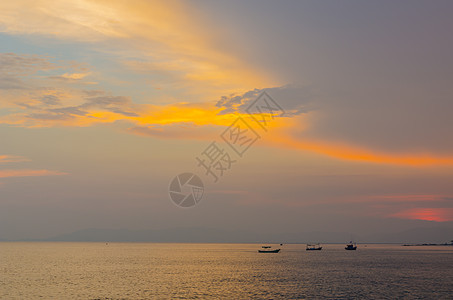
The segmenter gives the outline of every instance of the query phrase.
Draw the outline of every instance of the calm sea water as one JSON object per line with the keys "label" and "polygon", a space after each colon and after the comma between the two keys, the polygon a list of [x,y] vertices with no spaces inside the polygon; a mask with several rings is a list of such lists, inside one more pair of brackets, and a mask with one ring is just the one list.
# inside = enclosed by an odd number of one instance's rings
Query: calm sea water
{"label": "calm sea water", "polygon": [[453,247],[405,247],[393,245],[359,245],[358,251],[345,251],[342,245],[325,245],[323,251],[305,251],[305,245],[285,245],[279,254],[257,254],[258,244],[188,244],[80,243],[0,243],[0,299],[9,299],[178,299],[212,298],[229,299],[289,299],[320,298],[339,299],[362,298],[383,299],[408,298],[453,299]]}

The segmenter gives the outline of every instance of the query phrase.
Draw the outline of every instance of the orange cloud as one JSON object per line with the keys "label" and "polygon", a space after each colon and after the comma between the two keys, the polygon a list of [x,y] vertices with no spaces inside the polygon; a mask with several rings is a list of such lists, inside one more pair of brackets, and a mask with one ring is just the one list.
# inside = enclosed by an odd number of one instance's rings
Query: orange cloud
{"label": "orange cloud", "polygon": [[397,213],[391,216],[406,219],[411,219],[431,221],[440,222],[453,221],[453,208],[414,208]]}
{"label": "orange cloud", "polygon": [[209,103],[203,104],[204,103],[192,104],[179,104],[157,107],[159,106],[150,106],[142,112],[140,116],[130,118],[140,124],[158,124],[163,125],[188,122],[201,126],[211,126],[215,125],[222,126],[229,126],[237,117],[237,115],[233,114],[218,115],[221,109],[216,107]]}
{"label": "orange cloud", "polygon": [[28,161],[29,160],[23,157],[18,156],[4,155],[0,155],[0,163],[18,162]]}
{"label": "orange cloud", "polygon": [[[66,175],[67,173],[62,172],[43,169],[33,170],[35,169],[0,169],[0,178],[23,177],[47,176]],[[23,157],[18,156],[6,155],[0,155],[0,163],[21,162],[30,161]]]}
{"label": "orange cloud", "polygon": [[[236,119],[239,114],[219,114],[222,109],[217,107],[210,103],[179,103],[161,106],[145,104],[135,104],[124,100],[124,103],[116,100],[127,98],[123,97],[101,96],[103,97],[86,98],[86,102],[73,106],[54,106],[52,107],[35,105],[32,109],[28,108],[19,113],[12,114],[0,117],[0,123],[28,127],[62,127],[66,126],[77,127],[85,127],[105,123],[113,123],[117,121],[128,121],[139,126],[150,126],[155,127],[156,125],[169,126],[181,124],[193,124],[199,126],[228,126]],[[73,95],[66,95],[66,99],[75,99],[77,94]],[[100,99],[103,101],[96,104],[95,99]],[[251,118],[247,115],[242,116],[246,118]]]}
{"label": "orange cloud", "polygon": [[89,73],[63,73],[65,74],[61,75],[61,78],[72,80],[79,80],[84,78],[89,75],[91,74]]}
{"label": "orange cloud", "polygon": [[[6,94],[8,109],[14,112],[0,117],[0,123],[26,127],[78,126],[84,127],[102,123],[111,123],[119,121],[126,121],[134,125],[130,132],[155,136],[180,138],[185,132],[177,133],[178,126],[183,129],[185,124],[192,124],[200,127],[200,131],[191,136],[196,138],[208,136],[203,128],[213,128],[213,126],[229,126],[239,115],[250,122],[253,127],[258,125],[247,114],[236,111],[232,113],[225,113],[224,107],[218,107],[213,102],[197,103],[178,103],[167,105],[134,104],[129,97],[112,96],[102,91],[81,91],[67,87],[56,89],[43,89],[37,90],[31,99],[21,94],[14,99],[14,95]],[[453,157],[438,156],[434,154],[408,154],[386,153],[364,148],[356,145],[350,145],[327,141],[313,141],[291,135],[294,130],[302,131],[307,125],[303,115],[292,115],[292,118],[277,118],[270,122],[269,132],[260,142],[267,145],[313,152],[344,160],[360,161],[373,163],[416,166],[443,165],[453,165]],[[18,60],[16,56],[9,55],[3,58]],[[34,57],[33,62],[41,58]],[[39,60],[43,65],[47,62]],[[169,125],[172,130],[167,130]],[[21,69],[19,65],[15,69]]]}
{"label": "orange cloud", "polygon": [[[453,165],[453,157],[449,157],[437,156],[433,154],[405,154],[383,153],[353,145],[348,145],[326,141],[312,141],[294,138],[290,134],[290,130],[297,127],[299,130],[305,126],[301,120],[297,118],[293,119],[289,118],[275,118],[269,125],[269,133],[260,141],[269,146],[278,147],[308,151],[329,156],[343,160],[360,161],[373,163],[399,165],[416,166],[447,165]],[[156,111],[151,111],[143,116],[130,118],[141,124],[151,124],[167,125],[186,122],[195,124],[201,126],[229,126],[239,115],[249,121],[249,124],[253,127],[257,126],[255,122],[246,114],[229,114],[219,115],[220,109],[206,105],[198,107],[188,106],[169,106],[160,110],[155,107]]]}
{"label": "orange cloud", "polygon": [[145,136],[150,136],[165,139],[177,139],[200,140],[213,140],[217,138],[220,132],[222,132],[222,127],[218,126],[203,126],[202,128],[192,123],[173,123],[175,124],[164,125],[138,126],[127,129],[128,132],[133,134]]}
{"label": "orange cloud", "polygon": [[66,175],[67,173],[42,169],[42,170],[21,169],[17,169],[19,170],[0,170],[0,178],[21,177],[47,176]]}
{"label": "orange cloud", "polygon": [[297,126],[305,126],[299,120],[291,119],[281,120],[279,126],[277,125],[275,130],[270,131],[269,138],[264,139],[264,143],[274,146],[312,152],[325,155],[343,160],[360,161],[374,163],[412,166],[453,165],[453,156],[440,156],[433,154],[391,153],[387,153],[364,148],[356,145],[350,145],[338,142],[324,141],[317,141],[301,138],[297,138],[291,135],[290,130],[296,128],[300,130]]}
{"label": "orange cloud", "polygon": [[[21,113],[0,117],[0,123],[29,127],[79,126],[84,127],[104,123],[111,123],[119,121],[127,121],[136,125],[129,131],[138,134],[169,138],[180,138],[187,133],[187,123],[191,126],[198,126],[199,130],[195,131],[188,138],[199,139],[200,135],[204,138],[212,135],[212,127],[228,127],[239,115],[248,120],[251,126],[258,128],[256,123],[249,115],[239,113],[219,114],[224,110],[210,103],[179,103],[161,106],[145,104],[136,104],[125,101],[118,101],[118,97],[104,96],[102,106],[91,106],[90,102],[84,103],[74,107],[63,107],[32,114],[28,113]],[[364,148],[356,145],[350,145],[328,141],[314,141],[292,136],[291,132],[296,128],[300,130],[307,126],[304,122],[303,116],[289,118],[277,118],[269,123],[268,133],[259,142],[265,145],[312,152],[343,160],[358,161],[373,163],[412,166],[453,165],[453,157],[438,156],[434,154],[416,154],[386,153]],[[207,129],[210,133],[205,135]]]}
{"label": "orange cloud", "polygon": [[286,137],[281,137],[273,139],[273,144],[289,148],[309,151],[345,160],[361,161],[374,163],[416,166],[443,165],[453,165],[453,157],[437,157],[433,155],[425,155],[401,154],[379,153],[372,150],[352,146],[326,142],[317,142],[291,139]]}

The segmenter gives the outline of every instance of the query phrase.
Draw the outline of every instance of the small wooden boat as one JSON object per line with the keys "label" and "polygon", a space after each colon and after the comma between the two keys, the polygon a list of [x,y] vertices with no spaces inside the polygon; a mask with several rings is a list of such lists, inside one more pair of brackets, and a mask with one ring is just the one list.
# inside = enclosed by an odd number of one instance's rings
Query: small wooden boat
{"label": "small wooden boat", "polygon": [[356,250],[357,248],[357,246],[355,242],[354,244],[351,240],[350,243],[346,245],[345,250]]}
{"label": "small wooden boat", "polygon": [[278,252],[282,249],[271,249],[271,246],[262,246],[262,249],[259,249],[258,252],[261,253],[280,253]]}
{"label": "small wooden boat", "polygon": [[321,250],[322,250],[322,245],[321,247],[319,243],[315,244],[307,244],[306,247],[306,251]]}

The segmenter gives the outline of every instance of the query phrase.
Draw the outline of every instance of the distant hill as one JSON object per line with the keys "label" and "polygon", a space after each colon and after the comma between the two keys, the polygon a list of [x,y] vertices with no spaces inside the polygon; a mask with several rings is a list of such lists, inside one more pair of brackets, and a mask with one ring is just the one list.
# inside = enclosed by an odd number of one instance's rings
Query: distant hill
{"label": "distant hill", "polygon": [[109,242],[182,242],[205,243],[220,243],[224,242],[228,243],[239,242],[261,242],[263,238],[248,232],[239,232],[205,228],[179,228],[160,230],[140,230],[118,229],[100,229],[92,228],[61,235],[48,239],[48,241],[62,241]]}
{"label": "distant hill", "polygon": [[293,243],[318,242],[342,242],[351,239],[351,234],[345,233],[317,232],[290,234],[258,234],[246,231],[232,231],[208,228],[177,228],[161,230],[140,230],[118,229],[104,229],[93,228],[76,231],[71,233],[60,235],[45,240],[48,241],[100,242],[172,242],[205,243],[280,243]]}
{"label": "distant hill", "polygon": [[208,228],[176,228],[160,230],[140,230],[118,229],[102,229],[94,228],[81,230],[66,234],[59,235],[45,240],[46,241],[97,242],[160,242],[205,243],[309,243],[313,242],[330,243],[343,243],[350,240],[354,240],[361,243],[444,243],[453,239],[453,224],[448,224],[445,226],[416,228],[395,233],[379,234],[367,236],[360,236],[349,233],[339,232],[311,232],[289,233],[278,234],[263,233],[259,234],[243,230],[227,230]]}

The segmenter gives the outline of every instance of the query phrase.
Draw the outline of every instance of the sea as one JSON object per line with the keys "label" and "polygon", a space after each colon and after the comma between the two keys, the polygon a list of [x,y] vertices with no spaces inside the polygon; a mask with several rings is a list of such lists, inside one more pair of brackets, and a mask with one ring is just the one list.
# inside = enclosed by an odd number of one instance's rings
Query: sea
{"label": "sea", "polygon": [[453,246],[408,246],[380,244],[359,244],[357,251],[346,251],[341,244],[324,244],[322,251],[305,251],[305,245],[297,244],[273,245],[282,249],[279,253],[258,253],[259,244],[217,244],[127,243],[0,242],[0,299],[453,299]]}

